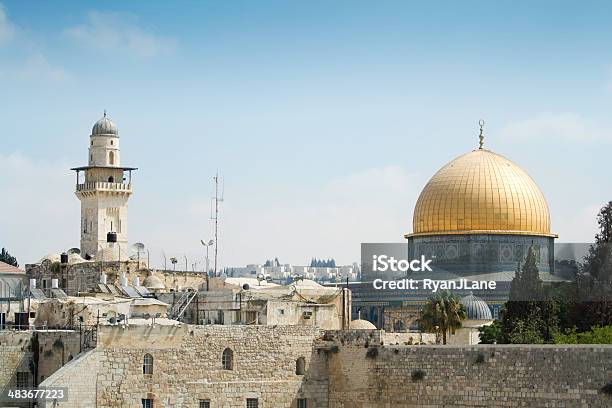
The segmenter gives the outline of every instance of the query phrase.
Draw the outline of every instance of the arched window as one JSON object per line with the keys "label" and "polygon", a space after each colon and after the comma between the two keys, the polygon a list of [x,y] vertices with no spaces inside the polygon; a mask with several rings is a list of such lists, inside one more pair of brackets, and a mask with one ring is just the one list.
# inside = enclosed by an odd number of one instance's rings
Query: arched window
{"label": "arched window", "polygon": [[303,357],[301,357],[296,360],[296,367],[295,371],[296,375],[304,375],[305,373],[305,358]]}
{"label": "arched window", "polygon": [[109,163],[110,165],[114,165],[114,152],[112,151],[110,152],[109,153]]}
{"label": "arched window", "polygon": [[153,374],[153,359],[152,355],[146,353],[143,359],[143,374],[147,375]]}
{"label": "arched window", "polygon": [[227,348],[223,351],[222,356],[222,365],[224,370],[233,370],[233,353],[231,349]]}
{"label": "arched window", "polygon": [[114,182],[114,176],[113,178],[112,176],[108,178],[108,182],[110,183]]}

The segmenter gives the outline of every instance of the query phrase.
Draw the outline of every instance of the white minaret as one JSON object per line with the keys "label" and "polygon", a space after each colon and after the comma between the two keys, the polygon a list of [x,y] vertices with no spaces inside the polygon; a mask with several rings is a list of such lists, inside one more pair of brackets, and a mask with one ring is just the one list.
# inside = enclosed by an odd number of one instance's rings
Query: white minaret
{"label": "white minaret", "polygon": [[[107,116],[105,111],[104,116],[94,124],[90,138],[88,166],[73,168],[77,175],[76,195],[81,202],[81,256],[98,260],[124,260],[128,258],[127,233],[127,219],[128,199],[132,193],[131,172],[137,168],[121,167],[118,130],[116,126]],[[84,177],[79,176],[82,170]]]}

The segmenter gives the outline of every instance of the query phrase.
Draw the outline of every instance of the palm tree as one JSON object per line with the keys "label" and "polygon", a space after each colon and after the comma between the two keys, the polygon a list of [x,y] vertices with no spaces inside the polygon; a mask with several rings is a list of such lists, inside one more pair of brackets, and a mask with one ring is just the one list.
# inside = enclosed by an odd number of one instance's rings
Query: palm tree
{"label": "palm tree", "polygon": [[418,322],[422,330],[442,335],[443,344],[447,344],[447,333],[454,334],[456,329],[459,329],[462,325],[462,321],[467,318],[467,314],[465,308],[460,302],[459,298],[455,295],[448,292],[441,292],[431,297],[421,311]]}

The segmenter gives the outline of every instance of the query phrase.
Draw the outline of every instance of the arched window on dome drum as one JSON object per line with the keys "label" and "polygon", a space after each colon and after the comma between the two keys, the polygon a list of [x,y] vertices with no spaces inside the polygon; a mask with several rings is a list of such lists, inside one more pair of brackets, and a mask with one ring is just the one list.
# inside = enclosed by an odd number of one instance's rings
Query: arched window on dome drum
{"label": "arched window on dome drum", "polygon": [[224,370],[233,370],[233,353],[231,349],[227,348],[223,351],[222,356],[222,365]]}
{"label": "arched window on dome drum", "polygon": [[148,375],[154,374],[153,373],[153,358],[151,354],[145,354],[143,360],[143,374]]}
{"label": "arched window on dome drum", "polygon": [[114,156],[114,152],[110,151],[112,152],[109,152],[109,165],[114,165],[114,160],[115,162]]}
{"label": "arched window on dome drum", "polygon": [[296,369],[295,371],[296,375],[305,375],[305,358],[303,357],[301,357],[296,360]]}

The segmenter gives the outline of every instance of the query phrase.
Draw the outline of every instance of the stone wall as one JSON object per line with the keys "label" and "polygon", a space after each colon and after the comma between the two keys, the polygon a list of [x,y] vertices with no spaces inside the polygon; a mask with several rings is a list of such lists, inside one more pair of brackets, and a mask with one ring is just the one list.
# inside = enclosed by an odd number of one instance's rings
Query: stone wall
{"label": "stone wall", "polygon": [[32,364],[33,359],[32,342],[32,333],[27,331],[0,331],[0,405],[3,406],[10,404],[10,406],[20,406],[13,401],[6,398],[8,389],[15,388],[17,372],[28,373],[30,385],[33,381],[33,372],[34,368]]}
{"label": "stone wall", "polygon": [[41,382],[70,361],[81,352],[80,335],[79,331],[69,330],[42,330],[35,332],[36,336],[36,344],[38,348],[37,383]]}
{"label": "stone wall", "polygon": [[433,407],[446,406],[461,407],[518,406],[541,407],[612,407],[612,396],[603,394],[600,389],[612,380],[612,346],[590,346],[482,345],[469,347],[451,346],[377,346],[377,335],[367,341],[361,339],[353,343],[328,341],[327,345],[335,343],[338,348],[329,355],[329,408],[402,407]]}
{"label": "stone wall", "polygon": [[[318,351],[312,346],[322,331],[311,327],[279,326],[181,326],[175,327],[160,326],[148,327],[101,327],[98,349],[84,355],[74,363],[70,363],[43,382],[43,386],[65,386],[71,389],[74,385],[92,381],[89,375],[85,379],[81,378],[84,364],[97,373],[95,385],[89,392],[97,394],[97,407],[140,406],[142,398],[153,398],[158,406],[198,407],[200,400],[210,400],[212,407],[244,407],[246,398],[258,398],[261,407],[297,407],[297,398],[307,398],[310,407],[327,407],[327,382],[326,353]],[[233,370],[224,370],[222,366],[222,352],[229,347],[233,353]],[[153,375],[143,375],[143,358],[148,352],[153,358]],[[306,363],[305,375],[296,375],[296,360],[302,356]],[[57,405],[63,407],[84,405],[76,397]]]}
{"label": "stone wall", "polygon": [[[70,362],[44,381],[42,386],[68,386],[70,399],[57,405],[61,407],[94,406],[102,407],[139,406],[144,398],[153,399],[158,407],[199,407],[199,400],[209,400],[212,407],[244,407],[247,398],[257,398],[262,407],[297,407],[297,398],[307,398],[308,407],[326,408],[522,406],[537,407],[608,407],[612,405],[612,397],[601,392],[601,388],[612,381],[612,345],[583,345],[567,346],[545,345],[414,346],[406,345],[378,330],[325,331],[305,326],[182,326],[106,327],[101,329],[99,347]],[[233,370],[223,370],[221,356],[226,347],[233,351]],[[143,374],[143,358],[148,352],[153,358],[153,374]],[[305,375],[296,375],[296,359],[305,357]]]}
{"label": "stone wall", "polygon": [[41,408],[48,407],[62,407],[66,406],[77,407],[96,407],[96,398],[97,394],[96,386],[97,382],[100,377],[100,361],[101,353],[97,353],[95,349],[84,353],[78,358],[71,361],[49,378],[42,383],[41,386],[56,387],[67,387],[67,398],[60,402],[40,400],[37,402]]}

